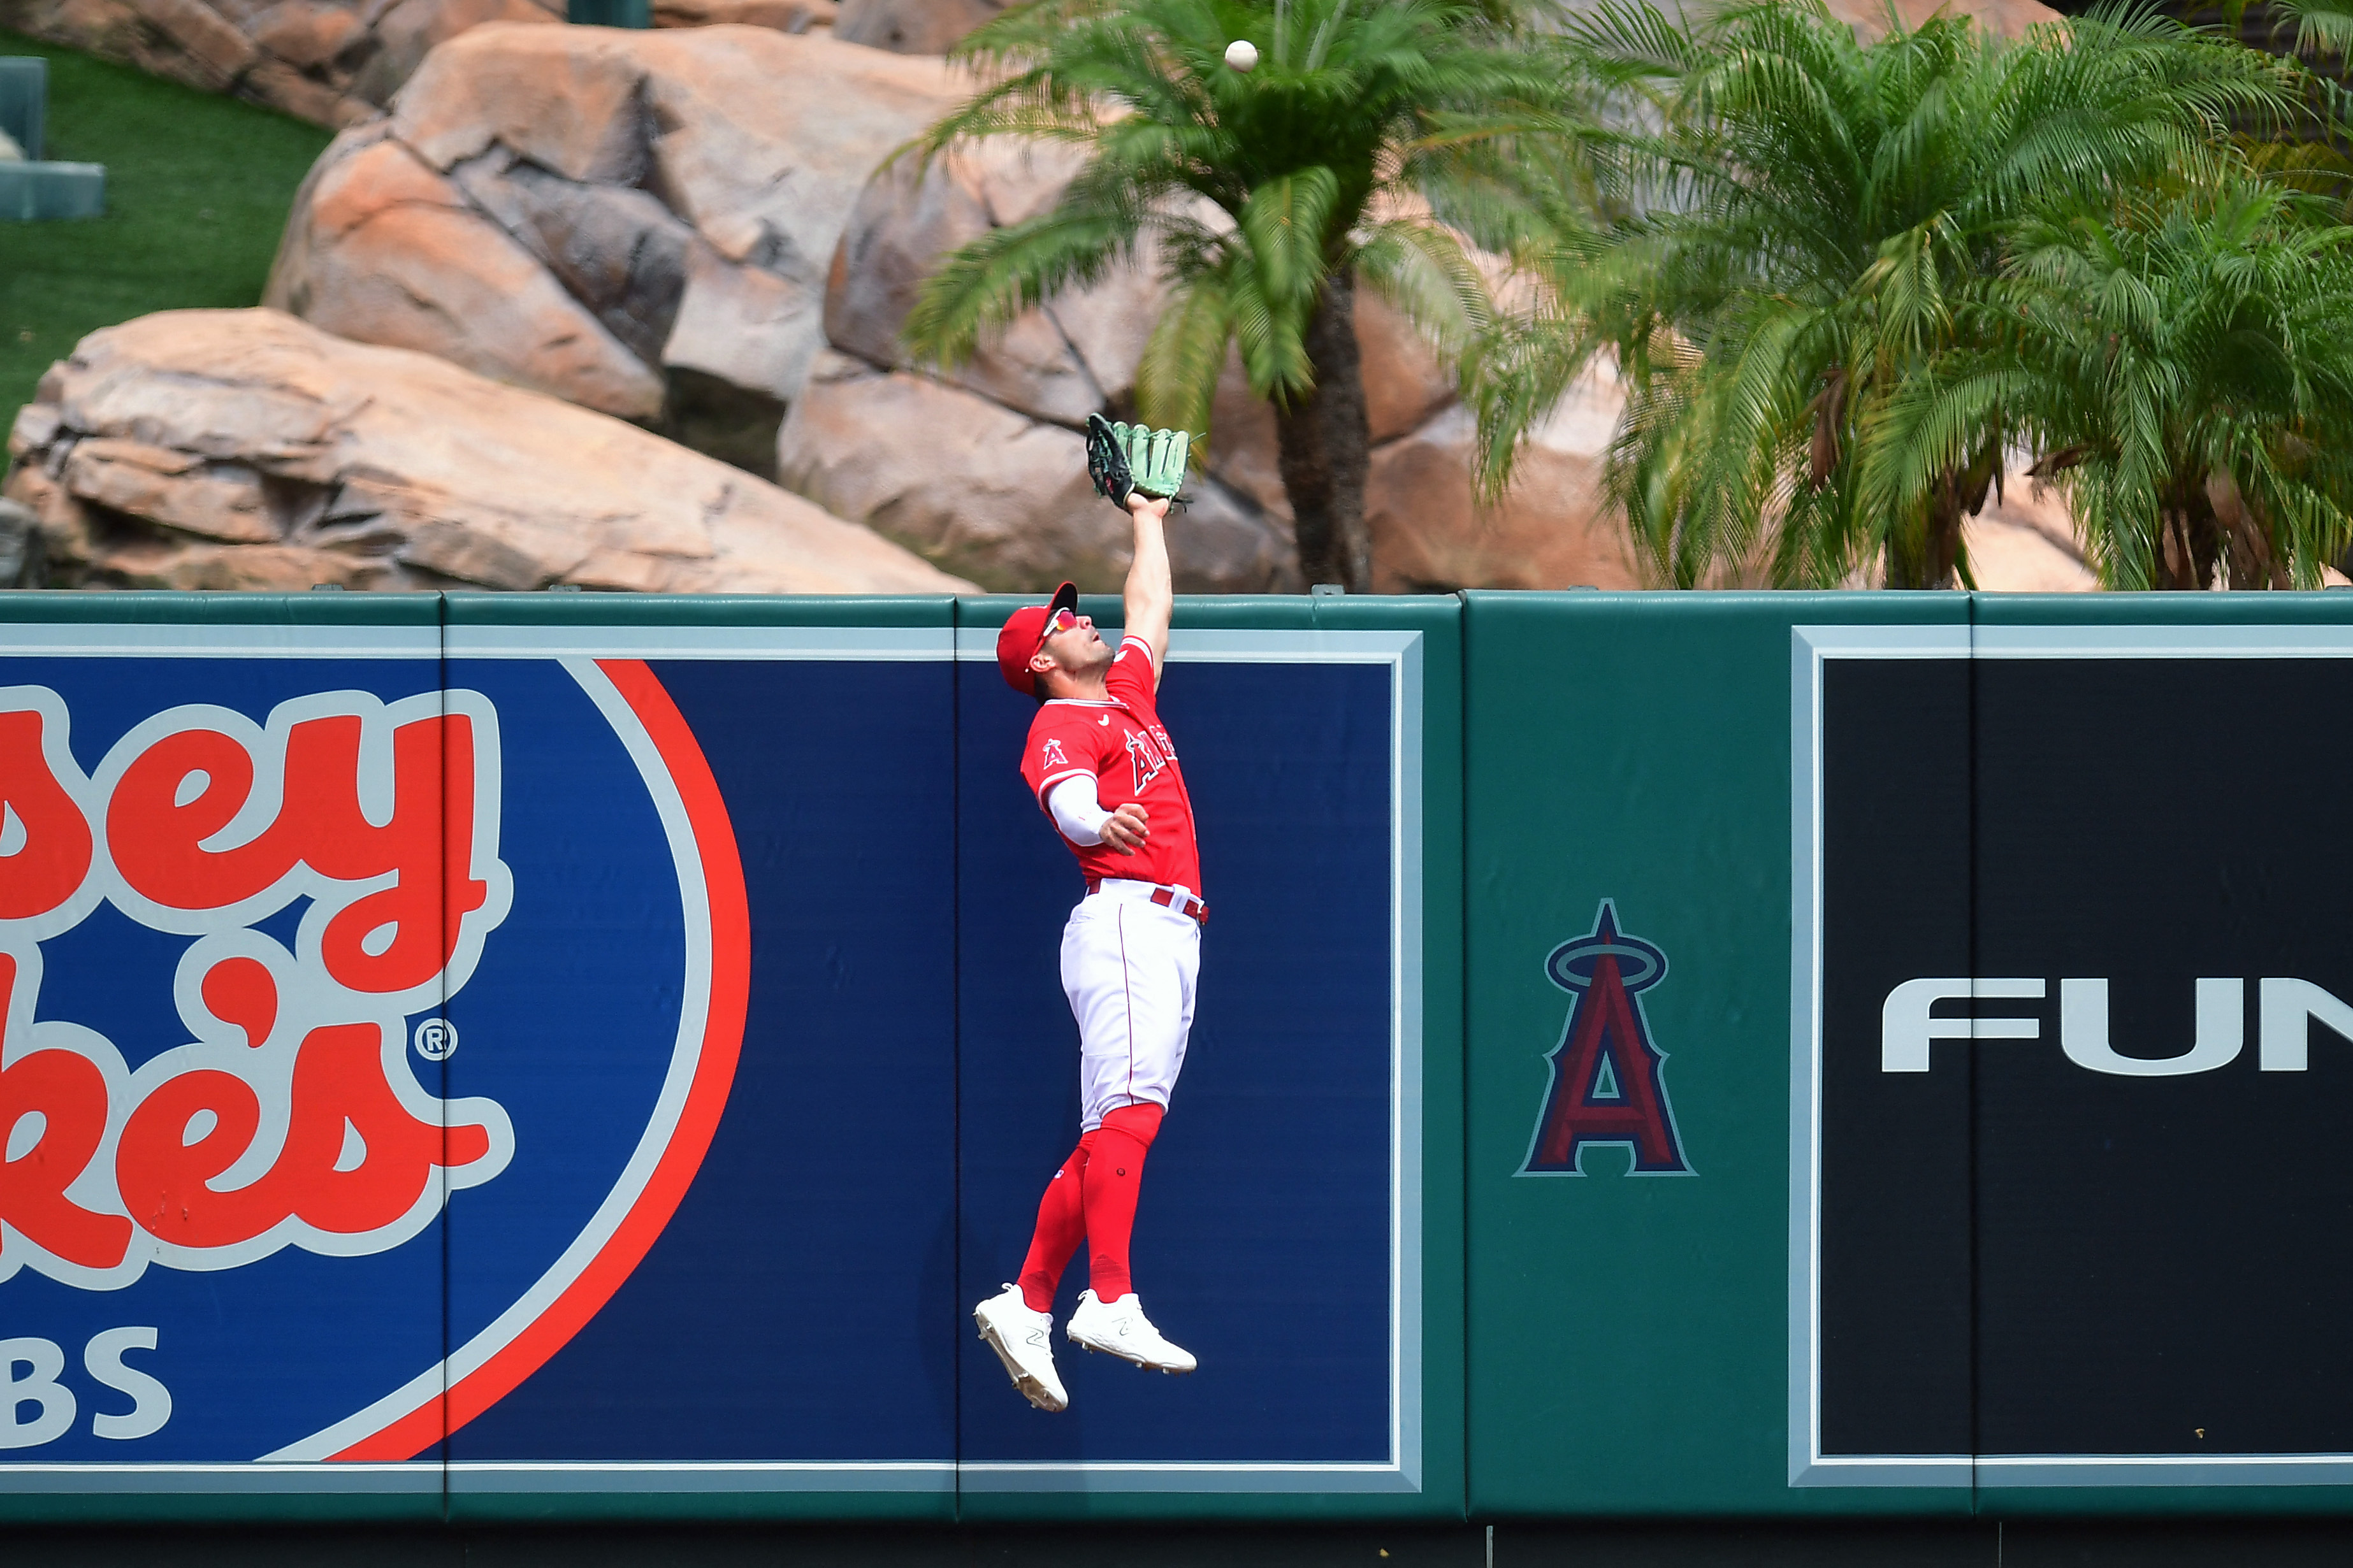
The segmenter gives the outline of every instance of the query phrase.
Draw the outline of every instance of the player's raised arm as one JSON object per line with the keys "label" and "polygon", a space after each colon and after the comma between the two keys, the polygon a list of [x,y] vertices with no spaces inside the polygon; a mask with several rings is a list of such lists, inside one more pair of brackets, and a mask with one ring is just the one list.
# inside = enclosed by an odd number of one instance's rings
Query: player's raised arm
{"label": "player's raised arm", "polygon": [[1145,640],[1151,651],[1155,689],[1163,673],[1173,604],[1172,580],[1165,537],[1165,521],[1170,501],[1131,492],[1126,502],[1135,523],[1133,562],[1124,588],[1124,636]]}
{"label": "player's raised arm", "polygon": [[1164,531],[1166,513],[1185,476],[1192,438],[1189,433],[1115,423],[1096,413],[1087,420],[1086,454],[1090,479],[1101,495],[1130,510],[1135,530],[1133,561],[1124,588],[1125,636],[1144,640],[1151,652],[1155,691],[1163,671],[1174,595]]}

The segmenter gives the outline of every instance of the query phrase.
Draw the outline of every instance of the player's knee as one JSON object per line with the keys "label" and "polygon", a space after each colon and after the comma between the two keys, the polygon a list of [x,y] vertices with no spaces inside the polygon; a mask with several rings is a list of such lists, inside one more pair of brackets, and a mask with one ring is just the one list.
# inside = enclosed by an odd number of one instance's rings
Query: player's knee
{"label": "player's knee", "polygon": [[1165,1115],[1164,1108],[1156,1104],[1145,1102],[1113,1108],[1103,1115],[1102,1126],[1125,1134],[1147,1149],[1155,1137]]}

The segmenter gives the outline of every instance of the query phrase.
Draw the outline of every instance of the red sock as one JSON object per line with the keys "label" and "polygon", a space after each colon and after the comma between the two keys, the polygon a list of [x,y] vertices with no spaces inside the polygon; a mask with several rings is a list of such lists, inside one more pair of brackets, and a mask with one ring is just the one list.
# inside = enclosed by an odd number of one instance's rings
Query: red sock
{"label": "red sock", "polygon": [[1031,1245],[1018,1281],[1026,1305],[1035,1311],[1050,1311],[1060,1278],[1086,1232],[1082,1180],[1097,1134],[1086,1133],[1054,1178],[1050,1180],[1040,1203]]}
{"label": "red sock", "polygon": [[1084,1222],[1090,1250],[1090,1283],[1099,1300],[1111,1303],[1132,1291],[1129,1266],[1129,1247],[1145,1156],[1165,1115],[1160,1106],[1145,1103],[1117,1108],[1108,1112],[1095,1133],[1094,1148],[1084,1173]]}

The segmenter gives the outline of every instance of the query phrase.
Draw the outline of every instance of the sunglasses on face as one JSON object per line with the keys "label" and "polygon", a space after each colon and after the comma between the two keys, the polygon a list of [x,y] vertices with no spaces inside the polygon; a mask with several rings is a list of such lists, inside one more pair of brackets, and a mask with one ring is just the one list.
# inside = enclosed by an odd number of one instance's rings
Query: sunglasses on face
{"label": "sunglasses on face", "polygon": [[1058,608],[1050,616],[1039,637],[1033,657],[1044,647],[1045,643],[1059,632],[1074,628],[1079,621],[1073,610],[1066,606]]}

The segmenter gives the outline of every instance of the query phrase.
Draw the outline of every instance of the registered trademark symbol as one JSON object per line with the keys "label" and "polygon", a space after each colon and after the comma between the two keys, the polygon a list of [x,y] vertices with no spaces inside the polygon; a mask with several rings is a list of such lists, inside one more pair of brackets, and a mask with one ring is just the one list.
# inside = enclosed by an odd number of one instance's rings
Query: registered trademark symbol
{"label": "registered trademark symbol", "polygon": [[458,1032],[446,1019],[436,1017],[421,1021],[415,1031],[414,1047],[419,1056],[429,1061],[442,1061],[453,1055],[459,1044]]}

